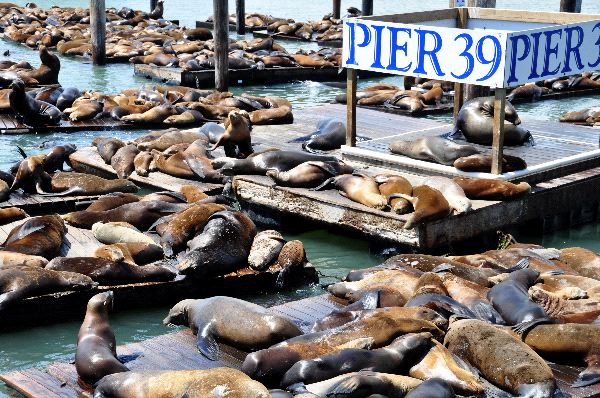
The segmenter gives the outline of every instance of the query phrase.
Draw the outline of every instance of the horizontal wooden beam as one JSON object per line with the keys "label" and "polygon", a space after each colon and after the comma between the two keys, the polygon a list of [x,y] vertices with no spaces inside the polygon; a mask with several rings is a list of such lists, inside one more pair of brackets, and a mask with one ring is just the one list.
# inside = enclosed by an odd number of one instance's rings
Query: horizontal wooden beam
{"label": "horizontal wooden beam", "polygon": [[446,9],[416,12],[401,14],[383,15],[366,17],[360,18],[366,20],[373,20],[377,21],[398,23],[415,24],[428,21],[450,19],[457,19],[457,9],[452,8],[450,9]]}
{"label": "horizontal wooden beam", "polygon": [[519,10],[493,9],[489,8],[468,8],[469,18],[486,19],[509,21],[524,22],[546,23],[551,24],[566,24],[600,19],[600,15],[590,14],[569,13],[551,12],[538,12]]}

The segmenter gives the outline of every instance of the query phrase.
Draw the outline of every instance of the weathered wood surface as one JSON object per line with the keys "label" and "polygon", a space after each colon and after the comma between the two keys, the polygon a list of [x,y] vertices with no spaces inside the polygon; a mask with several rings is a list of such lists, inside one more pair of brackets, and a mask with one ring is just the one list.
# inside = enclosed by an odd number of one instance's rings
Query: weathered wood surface
{"label": "weathered wood surface", "polygon": [[[239,369],[247,353],[221,344],[221,357],[216,361],[209,361],[198,352],[195,345],[196,340],[190,329],[180,331],[159,336],[139,342],[130,343],[116,347],[118,355],[134,355],[138,357],[126,365],[133,371],[205,369],[225,366]],[[44,369],[32,369],[17,370],[0,375],[0,380],[29,398],[78,398],[84,393],[77,383],[77,375],[74,365],[66,360],[52,363]],[[334,310],[340,308],[340,304],[331,300],[330,296],[322,295],[271,307],[272,312],[289,317],[305,331],[309,329],[310,325]],[[597,385],[573,390],[570,386],[582,368],[550,364],[559,387],[574,398],[600,397],[600,389]]]}
{"label": "weathered wood surface", "polygon": [[[212,30],[214,29],[214,25],[213,22],[203,21],[196,21],[195,25],[198,28],[202,27],[205,28]],[[267,27],[264,26],[254,27],[245,26],[245,31],[246,33],[251,32],[258,30],[263,30]],[[228,26],[228,30],[231,32],[235,32],[237,29],[237,25],[234,23],[229,23]]]}
{"label": "weathered wood surface", "polygon": [[77,196],[44,196],[36,194],[31,195],[19,191],[11,193],[8,201],[0,202],[0,208],[17,207],[22,209],[30,215],[46,214],[54,212],[58,213],[66,211],[72,211],[81,206],[88,204],[99,197],[99,195]]}
{"label": "weathered wood surface", "polygon": [[215,89],[222,92],[227,91],[229,83],[228,50],[229,42],[227,25],[229,17],[228,12],[228,0],[213,0],[213,13],[214,27],[213,31],[214,45],[214,61],[215,65],[214,84]]}
{"label": "weathered wood surface", "polygon": [[[143,177],[134,173],[128,178],[139,186],[163,190],[178,191],[184,185],[194,185],[199,187],[205,192],[209,194],[214,194],[222,191],[222,185],[218,184],[206,183],[174,177],[160,172],[153,172],[147,177]],[[74,171],[89,173],[105,178],[116,178],[116,173],[110,165],[105,164],[94,146],[78,149],[70,158]]]}
{"label": "weathered wood surface", "polygon": [[[267,83],[271,84],[288,82],[298,80],[324,81],[343,80],[347,77],[343,73],[339,73],[338,68],[285,67],[274,67],[261,70],[257,69],[229,69],[229,84],[232,86],[240,86],[253,85]],[[152,66],[154,65],[136,64],[133,71],[136,75],[159,81],[170,82],[189,87],[202,88],[214,88],[215,74],[214,70],[209,70],[185,72],[178,68]],[[365,77],[378,75],[376,72],[360,71],[358,76]]]}
{"label": "weathered wood surface", "polygon": [[256,30],[252,32],[253,36],[259,38],[268,38],[270,37],[277,40],[290,41],[316,42],[319,46],[326,47],[341,48],[343,44],[342,40],[319,40],[316,38],[317,32],[312,35],[310,40],[306,40],[302,38],[295,36],[282,34],[277,32],[270,32],[263,28],[263,30]]}

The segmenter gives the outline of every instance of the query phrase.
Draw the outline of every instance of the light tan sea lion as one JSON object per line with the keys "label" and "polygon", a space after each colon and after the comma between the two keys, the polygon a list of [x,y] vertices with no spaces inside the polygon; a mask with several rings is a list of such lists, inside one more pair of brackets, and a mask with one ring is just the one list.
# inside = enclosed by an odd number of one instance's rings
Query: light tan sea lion
{"label": "light tan sea lion", "polygon": [[460,177],[455,177],[453,180],[462,188],[466,196],[471,199],[492,200],[506,200],[520,197],[531,192],[531,186],[525,182],[521,182],[516,184],[506,181],[487,179],[466,178]]}
{"label": "light tan sea lion", "polygon": [[278,231],[272,230],[266,230],[258,233],[254,238],[248,258],[249,267],[257,271],[261,271],[264,270],[274,263],[282,249],[285,242],[284,238]]}
{"label": "light tan sea lion", "polygon": [[598,280],[600,280],[600,256],[592,251],[578,247],[572,247],[570,248],[565,248],[560,250],[560,256],[559,260],[565,263],[576,271],[581,275]]}
{"label": "light tan sea lion", "polygon": [[92,232],[98,241],[105,244],[124,243],[148,243],[157,245],[151,237],[136,230],[111,222],[103,223],[99,222],[92,225]]}
{"label": "light tan sea lion", "polygon": [[387,198],[392,211],[398,214],[405,214],[413,211],[411,203],[407,199],[400,197],[396,197],[395,194],[399,194],[412,195],[412,185],[407,179],[398,175],[388,174],[376,175],[375,180],[379,185],[378,187],[381,194]]}
{"label": "light tan sea lion", "polygon": [[387,199],[380,194],[378,186],[375,180],[370,176],[362,174],[346,174],[330,178],[314,190],[321,190],[331,185],[338,189],[341,195],[351,200],[362,204],[366,206],[380,210],[384,209],[387,205]]}

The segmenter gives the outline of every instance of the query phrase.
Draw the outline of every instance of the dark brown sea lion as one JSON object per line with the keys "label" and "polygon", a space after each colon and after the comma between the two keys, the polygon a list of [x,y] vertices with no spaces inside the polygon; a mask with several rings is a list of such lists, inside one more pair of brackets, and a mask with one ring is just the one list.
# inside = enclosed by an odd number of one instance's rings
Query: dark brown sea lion
{"label": "dark brown sea lion", "polygon": [[276,286],[279,288],[283,288],[289,286],[295,282],[294,274],[300,271],[308,262],[303,243],[298,240],[292,240],[285,243],[278,256],[278,265],[282,268],[277,277],[276,282]]}
{"label": "dark brown sea lion", "polygon": [[[271,313],[263,307],[240,299],[222,296],[216,296],[208,299],[192,300],[183,300],[173,307],[163,322],[166,325],[180,325],[189,326],[197,337],[197,347],[202,354],[212,360],[217,360],[219,356],[219,348],[216,341],[220,341],[242,350],[249,351],[264,348],[302,334],[301,330],[288,318]],[[241,322],[251,326],[247,328],[240,328]]]}
{"label": "dark brown sea lion", "polygon": [[412,184],[405,178],[401,176],[392,174],[382,174],[375,176],[375,180],[378,184],[380,194],[386,197],[391,210],[398,214],[404,214],[413,211],[412,204],[407,200],[401,197],[397,197],[396,194],[412,195]]}
{"label": "dark brown sea lion", "polygon": [[66,144],[64,145],[60,145],[53,147],[46,157],[46,160],[44,164],[44,170],[49,173],[57,171],[63,171],[63,166],[65,162],[70,166],[69,156],[77,150],[76,146],[72,144]]}
{"label": "dark brown sea lion", "polygon": [[118,192],[114,193],[110,193],[102,196],[90,204],[86,210],[91,211],[103,211],[110,210],[125,204],[129,203],[138,202],[140,199],[140,197],[134,194],[130,193],[125,193]]}
{"label": "dark brown sea lion", "polygon": [[407,334],[396,339],[389,345],[372,351],[360,349],[345,349],[332,354],[323,356],[308,360],[301,360],[291,367],[285,374],[281,382],[282,387],[287,387],[297,383],[310,384],[330,379],[339,375],[366,369],[377,372],[394,373],[401,373],[405,374],[418,358],[427,352],[432,336],[429,332],[414,334]]}
{"label": "dark brown sea lion", "polygon": [[389,149],[392,153],[409,157],[415,159],[423,160],[446,165],[452,165],[459,158],[468,156],[478,154],[479,150],[470,145],[458,144],[452,141],[440,137],[433,136],[429,137],[422,137],[412,141],[406,141],[402,140],[393,142],[389,145]]}
{"label": "dark brown sea lion", "polygon": [[134,160],[138,153],[140,152],[136,145],[130,144],[118,149],[111,159],[111,166],[117,174],[118,178],[122,179],[126,179],[133,173],[135,169]]}
{"label": "dark brown sea lion", "polygon": [[78,376],[78,383],[83,387],[89,387],[101,380],[104,376],[121,372],[126,372],[130,370],[118,360],[116,352],[116,341],[108,317],[108,311],[113,305],[113,295],[112,290],[94,295],[88,302],[85,318],[79,330],[75,359],[75,365]]}
{"label": "dark brown sea lion", "polygon": [[535,101],[541,99],[542,95],[550,94],[553,91],[549,88],[537,86],[534,82],[529,84],[526,84],[513,89],[507,97],[507,100],[511,102],[515,99],[520,98]]}
{"label": "dark brown sea lion", "polygon": [[12,90],[9,95],[10,106],[12,110],[23,123],[32,126],[55,125],[59,124],[61,119],[62,113],[57,107],[45,102],[36,100],[28,96],[25,92],[25,85],[21,79],[16,79],[10,86]]}
{"label": "dark brown sea lion", "polygon": [[231,111],[228,116],[228,123],[224,132],[218,137],[216,142],[207,151],[212,151],[220,146],[224,146],[226,156],[233,157],[240,157],[244,158],[253,152],[251,141],[251,131],[250,122],[245,111]]}
{"label": "dark brown sea lion", "polygon": [[61,217],[57,215],[47,215],[29,218],[21,224],[12,229],[2,246],[2,250],[44,257],[50,260],[56,256],[59,252],[66,234],[67,230]]}
{"label": "dark brown sea lion", "polygon": [[3,202],[9,199],[11,190],[10,191],[10,187],[5,181],[1,180],[0,181],[0,202]]}
{"label": "dark brown sea lion", "polygon": [[285,106],[274,108],[256,110],[249,113],[250,117],[250,120],[253,125],[264,125],[285,124],[289,124],[293,123],[293,117],[292,108]]}
{"label": "dark brown sea lion", "polygon": [[26,193],[32,194],[39,193],[43,193],[46,188],[50,185],[51,178],[49,174],[44,171],[44,166],[46,159],[46,155],[36,155],[34,156],[30,156],[20,162],[12,185],[9,190],[12,192],[20,188]]}
{"label": "dark brown sea lion", "polygon": [[462,188],[466,196],[471,199],[490,200],[505,200],[518,198],[531,192],[531,187],[527,182],[521,182],[516,184],[506,181],[490,179],[467,178],[459,177],[455,177],[453,180]]}
{"label": "dark brown sea lion", "polygon": [[341,195],[351,200],[362,204],[366,206],[380,210],[384,209],[387,205],[387,199],[380,194],[378,186],[375,180],[371,176],[355,173],[353,174],[345,174],[334,177],[332,177],[319,186],[314,190],[320,190],[332,185],[339,191]]}
{"label": "dark brown sea lion", "polygon": [[479,370],[483,377],[503,389],[519,397],[536,398],[543,398],[552,397],[556,387],[554,376],[552,371],[541,357],[526,344],[515,339],[506,333],[484,322],[476,320],[461,320],[453,323],[445,336],[444,345],[454,354]]}
{"label": "dark brown sea lion", "polygon": [[[454,167],[460,170],[470,172],[491,172],[492,157],[491,154],[478,154],[459,158],[453,163]],[[524,159],[518,157],[504,154],[502,162],[502,172],[505,173],[526,169],[527,165]]]}
{"label": "dark brown sea lion", "polygon": [[116,243],[99,247],[94,253],[94,257],[102,258],[117,262],[124,262],[135,265],[144,265],[163,259],[163,251],[158,245],[144,242],[124,242],[122,243]]}
{"label": "dark brown sea lion", "polygon": [[404,229],[409,229],[422,222],[434,220],[446,217],[451,214],[451,208],[447,201],[440,191],[437,190],[426,185],[421,185],[413,188],[412,196],[401,194],[398,195],[407,200],[412,204],[414,211],[403,226]]}
{"label": "dark brown sea lion", "polygon": [[57,108],[63,111],[67,108],[71,107],[74,101],[82,95],[81,91],[77,88],[73,87],[68,87],[63,90],[60,95],[56,102]]}
{"label": "dark brown sea lion", "polygon": [[103,195],[117,192],[126,193],[131,193],[136,192],[140,189],[130,181],[122,179],[118,179],[108,180],[91,174],[71,172],[60,172],[53,175],[51,182],[51,192],[73,195]]}
{"label": "dark brown sea lion", "polygon": [[61,65],[60,66],[60,61],[56,55],[47,50],[46,46],[39,46],[39,55],[41,62],[41,64],[39,68],[28,71],[20,72],[19,77],[23,79],[36,79],[40,85],[57,84]]}
{"label": "dark brown sea lion", "polygon": [[405,397],[408,398],[452,398],[456,397],[454,391],[450,385],[442,379],[437,378],[433,378],[424,381],[419,385],[409,392]]}
{"label": "dark brown sea lion", "polygon": [[26,266],[13,266],[11,267],[0,268],[0,312],[11,304],[23,299],[56,292],[91,289],[97,285],[89,277],[76,273],[54,271],[36,267]]}
{"label": "dark brown sea lion", "polygon": [[182,261],[177,265],[177,269],[183,274],[189,274],[199,277],[220,276],[247,266],[247,261],[252,242],[256,233],[256,226],[243,212],[221,211],[212,215],[201,233],[188,243],[190,250],[184,257]]}
{"label": "dark brown sea lion", "polygon": [[160,371],[148,372],[129,372],[113,374],[103,378],[98,385],[94,394],[96,398],[145,398],[149,396],[171,397],[204,398],[226,394],[227,398],[271,398],[272,396],[262,384],[253,380],[238,370],[227,367],[199,370]]}
{"label": "dark brown sea lion", "polygon": [[203,230],[210,217],[215,213],[226,209],[225,206],[214,203],[197,204],[174,215],[167,221],[156,226],[156,230],[161,238],[161,243],[166,256],[171,256],[174,250],[179,251],[185,246],[187,242],[199,232]]}
{"label": "dark brown sea lion", "polygon": [[328,397],[403,397],[410,391],[416,388],[422,381],[411,377],[388,373],[374,372],[366,370],[344,374],[330,379],[300,387],[294,391],[299,398]]}
{"label": "dark brown sea lion", "polygon": [[334,118],[326,118],[321,120],[317,123],[316,130],[313,132],[308,140],[301,145],[303,149],[309,152],[315,153],[320,150],[325,151],[336,149],[339,149],[346,141],[346,126],[341,120]]}
{"label": "dark brown sea lion", "polygon": [[110,164],[112,158],[119,149],[125,146],[125,143],[119,139],[102,137],[97,137],[92,141],[92,145],[97,147],[98,154],[99,154],[106,164]]}
{"label": "dark brown sea lion", "polygon": [[29,217],[29,215],[23,210],[19,208],[15,207],[4,208],[0,209],[0,225],[4,225],[12,222],[18,220]]}
{"label": "dark brown sea lion", "polygon": [[395,316],[392,312],[381,311],[371,313],[354,321],[334,329],[318,332],[310,333],[290,339],[266,349],[247,355],[241,369],[252,378],[268,384],[278,384],[285,373],[297,362],[304,359],[312,359],[325,355],[332,354],[346,348],[379,348],[389,344],[400,334],[428,332],[435,338],[441,337],[444,333],[432,323],[424,320],[407,318]]}
{"label": "dark brown sea lion", "polygon": [[116,262],[102,258],[94,257],[57,257],[48,263],[45,268],[58,271],[63,271],[76,272],[88,276],[93,280],[104,286],[120,285],[134,283],[169,281],[175,277],[175,272],[161,266],[153,265],[138,266],[125,262]]}
{"label": "dark brown sea lion", "polygon": [[354,168],[341,161],[331,162],[309,161],[301,164],[287,171],[267,170],[266,175],[272,178],[277,185],[284,186],[308,188],[313,188],[318,186],[325,182],[329,178],[345,174],[351,174],[354,170]]}
{"label": "dark brown sea lion", "polygon": [[187,202],[192,203],[196,202],[200,200],[208,198],[208,195],[201,190],[198,186],[192,185],[184,185],[180,187],[180,191],[184,196]]}

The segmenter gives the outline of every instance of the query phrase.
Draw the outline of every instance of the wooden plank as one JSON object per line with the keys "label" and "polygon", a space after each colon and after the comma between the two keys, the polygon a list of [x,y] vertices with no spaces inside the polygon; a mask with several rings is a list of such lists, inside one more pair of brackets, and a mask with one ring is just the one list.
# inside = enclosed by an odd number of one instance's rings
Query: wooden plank
{"label": "wooden plank", "polygon": [[429,21],[451,19],[456,19],[458,10],[454,8],[442,9],[427,11],[423,11],[408,13],[396,14],[388,15],[368,16],[360,19],[376,21],[411,24],[417,24]]}
{"label": "wooden plank", "polygon": [[357,73],[355,69],[347,68],[347,105],[346,128],[346,145],[352,147],[356,146],[356,117],[357,85]]}
{"label": "wooden plank", "polygon": [[491,170],[492,174],[502,174],[503,151],[504,143],[505,103],[506,105],[506,89],[502,88],[496,88],[494,104],[493,142],[492,147],[492,168]]}
{"label": "wooden plank", "polygon": [[468,8],[469,18],[490,19],[494,20],[507,21],[532,22],[551,24],[570,24],[580,22],[597,20],[599,15],[593,14],[567,13],[555,12],[528,11],[520,10],[481,8]]}

